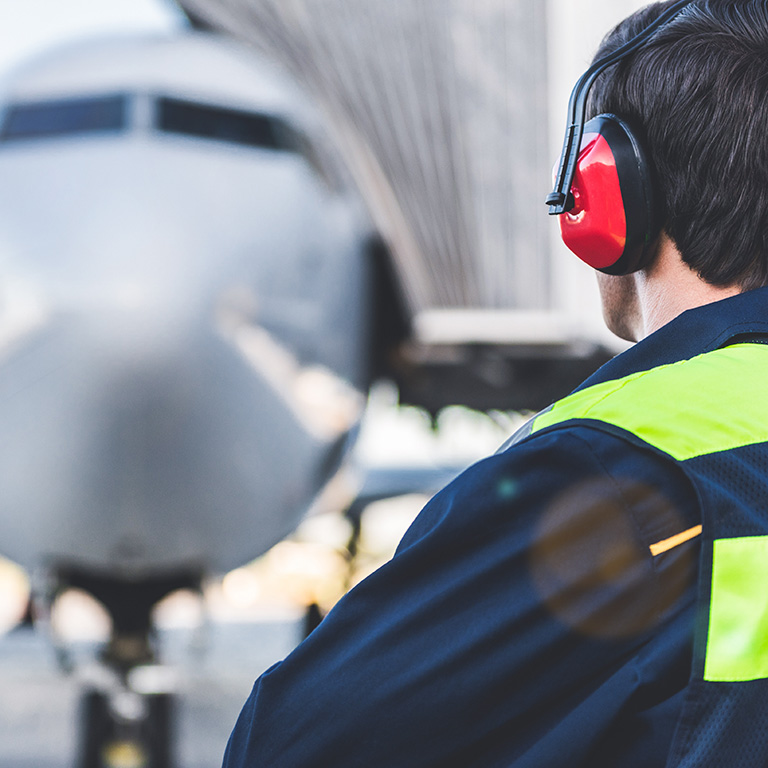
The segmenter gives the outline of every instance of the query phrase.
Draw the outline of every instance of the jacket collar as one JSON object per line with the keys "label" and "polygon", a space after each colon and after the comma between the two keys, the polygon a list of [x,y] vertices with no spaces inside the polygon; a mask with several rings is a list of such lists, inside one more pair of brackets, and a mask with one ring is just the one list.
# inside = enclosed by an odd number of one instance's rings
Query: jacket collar
{"label": "jacket collar", "polygon": [[578,387],[577,391],[601,382],[619,378],[641,371],[691,358],[724,346],[738,337],[768,335],[768,287],[763,287],[686,311],[632,347],[604,365]]}

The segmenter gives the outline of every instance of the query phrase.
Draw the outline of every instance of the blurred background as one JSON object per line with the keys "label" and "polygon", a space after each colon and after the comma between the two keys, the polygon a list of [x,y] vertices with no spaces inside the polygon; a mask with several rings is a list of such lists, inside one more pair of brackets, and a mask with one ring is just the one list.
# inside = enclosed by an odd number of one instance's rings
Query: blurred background
{"label": "blurred background", "polygon": [[[623,347],[602,326],[593,274],[563,249],[543,202],[560,148],[568,95],[606,30],[641,4],[632,0],[413,0],[407,4],[338,0],[0,0],[0,407],[5,439],[0,451],[0,763],[4,766],[206,766],[219,764],[230,729],[255,677],[290,651],[348,589],[388,559],[424,502],[463,468],[497,449],[531,414],[564,394]],[[167,722],[166,699],[176,713],[165,745],[150,744],[148,722]]]}

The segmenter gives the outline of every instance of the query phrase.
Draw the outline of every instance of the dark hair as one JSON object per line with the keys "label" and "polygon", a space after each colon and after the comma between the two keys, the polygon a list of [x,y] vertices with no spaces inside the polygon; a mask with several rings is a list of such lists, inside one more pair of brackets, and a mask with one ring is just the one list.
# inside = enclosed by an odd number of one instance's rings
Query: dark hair
{"label": "dark hair", "polygon": [[[768,3],[764,0],[696,0],[655,35],[642,49],[600,75],[590,94],[589,115],[607,112],[622,115],[639,133],[649,155],[656,188],[660,191],[663,227],[678,248],[684,261],[711,285],[737,284],[746,290],[768,284]],[[623,20],[603,41],[594,59],[612,52],[656,18],[670,3],[658,1]]]}

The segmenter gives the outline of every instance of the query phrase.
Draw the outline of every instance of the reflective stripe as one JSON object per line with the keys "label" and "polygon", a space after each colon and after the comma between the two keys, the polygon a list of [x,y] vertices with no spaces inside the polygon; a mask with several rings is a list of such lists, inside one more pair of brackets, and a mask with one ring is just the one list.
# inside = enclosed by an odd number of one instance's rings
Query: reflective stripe
{"label": "reflective stripe", "polygon": [[768,398],[766,392],[768,377],[768,345],[747,343],[734,345],[685,360],[596,385],[568,396],[534,419],[532,433],[572,419],[592,419],[620,427],[680,461],[768,440]]}
{"label": "reflective stripe", "polygon": [[668,551],[701,535],[704,527],[700,524],[687,530],[668,538],[651,545],[649,548],[651,553],[654,557]]}
{"label": "reflective stripe", "polygon": [[768,678],[768,567],[768,535],[714,540],[713,553],[711,601],[704,675],[704,680],[718,682],[737,682]]}

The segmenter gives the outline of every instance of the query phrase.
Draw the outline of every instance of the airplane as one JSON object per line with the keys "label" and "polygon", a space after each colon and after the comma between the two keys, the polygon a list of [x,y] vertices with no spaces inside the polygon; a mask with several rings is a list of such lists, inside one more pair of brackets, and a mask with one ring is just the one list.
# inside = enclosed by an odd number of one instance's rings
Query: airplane
{"label": "airplane", "polygon": [[[163,597],[180,588],[199,589],[206,574],[225,572],[258,556],[289,533],[339,467],[354,440],[370,383],[397,320],[398,301],[386,276],[381,241],[308,101],[281,73],[252,53],[206,33],[101,40],[58,49],[18,69],[4,84],[0,101],[0,408],[4,437],[0,450],[0,553],[32,571],[42,569],[49,602],[65,588],[76,587],[96,597],[111,614],[112,635],[102,657],[112,681],[84,692],[79,765],[90,768],[136,761],[156,768],[172,764],[169,717],[172,697],[146,673],[158,664],[150,612]],[[373,312],[388,307],[383,323]]]}

